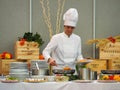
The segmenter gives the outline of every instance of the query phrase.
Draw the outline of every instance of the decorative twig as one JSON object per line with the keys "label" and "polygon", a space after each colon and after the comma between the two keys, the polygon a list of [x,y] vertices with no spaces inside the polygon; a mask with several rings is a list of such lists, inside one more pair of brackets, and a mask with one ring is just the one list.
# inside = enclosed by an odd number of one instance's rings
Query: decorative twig
{"label": "decorative twig", "polygon": [[[50,38],[51,38],[53,34],[53,30],[52,26],[50,13],[49,0],[47,0],[45,1],[47,2],[43,2],[46,0],[41,0],[40,1],[40,3],[42,7],[43,16],[46,24],[48,28]],[[62,0],[58,0],[58,8],[57,13],[56,26],[56,33],[59,33],[60,31],[60,29],[61,19],[64,7],[65,1],[66,0],[63,0],[63,3],[59,2]],[[45,3],[46,3],[46,4],[45,5]]]}
{"label": "decorative twig", "polygon": [[58,0],[58,8],[57,15],[56,28],[56,33],[59,33],[60,31],[61,20],[64,7],[65,1],[66,0],[63,0],[62,6],[60,3],[60,0]]}
{"label": "decorative twig", "polygon": [[119,36],[104,38],[106,39],[99,39],[89,40],[88,43],[89,44],[97,43],[96,44],[97,49],[99,47],[104,48],[105,47],[107,43],[112,42],[112,43],[119,42],[120,42],[120,35],[117,35]]}
{"label": "decorative twig", "polygon": [[52,27],[50,19],[50,13],[49,4],[49,0],[47,0],[47,5],[48,13],[48,17],[47,15],[45,6],[44,1],[45,0],[40,0],[40,3],[42,7],[43,12],[43,16],[46,24],[48,28],[50,39],[52,36],[53,31],[52,33]]}

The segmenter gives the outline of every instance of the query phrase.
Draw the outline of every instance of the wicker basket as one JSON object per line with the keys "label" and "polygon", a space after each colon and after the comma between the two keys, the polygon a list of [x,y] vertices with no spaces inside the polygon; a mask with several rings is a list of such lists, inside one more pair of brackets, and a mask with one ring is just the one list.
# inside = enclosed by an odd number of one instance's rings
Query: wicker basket
{"label": "wicker basket", "polygon": [[116,43],[109,42],[109,44],[108,42],[104,48],[99,48],[99,58],[102,59],[107,59],[120,58],[120,42],[116,42]]}

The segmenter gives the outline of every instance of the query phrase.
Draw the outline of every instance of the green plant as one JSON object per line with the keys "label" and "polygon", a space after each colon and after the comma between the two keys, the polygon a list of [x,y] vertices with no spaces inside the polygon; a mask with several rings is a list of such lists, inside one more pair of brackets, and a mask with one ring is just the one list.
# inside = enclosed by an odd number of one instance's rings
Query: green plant
{"label": "green plant", "polygon": [[38,43],[39,45],[40,46],[44,44],[44,42],[40,34],[37,33],[37,31],[34,35],[32,32],[25,32],[22,38],[23,39],[24,39],[29,42],[34,41]]}

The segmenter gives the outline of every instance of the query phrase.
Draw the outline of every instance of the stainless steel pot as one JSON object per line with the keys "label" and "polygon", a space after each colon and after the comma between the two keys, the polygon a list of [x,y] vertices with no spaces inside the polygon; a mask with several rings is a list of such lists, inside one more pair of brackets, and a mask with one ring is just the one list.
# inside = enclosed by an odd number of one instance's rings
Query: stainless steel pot
{"label": "stainless steel pot", "polygon": [[38,69],[40,70],[36,69],[32,69],[32,75],[38,75],[43,76],[48,75],[48,69]]}
{"label": "stainless steel pot", "polygon": [[97,71],[94,71],[90,70],[90,80],[97,80]]}
{"label": "stainless steel pot", "polygon": [[79,68],[79,78],[83,80],[90,80],[90,69],[88,68]]}
{"label": "stainless steel pot", "polygon": [[88,64],[88,62],[84,62],[86,63],[81,63],[77,64],[78,70],[77,70],[79,78],[79,79],[86,80],[96,80],[97,78],[97,72],[96,71],[92,71],[91,69],[86,67],[86,64]]}
{"label": "stainless steel pot", "polygon": [[79,79],[84,80],[97,80],[97,72],[95,71],[93,71],[88,68],[79,68],[79,72],[78,76],[79,74]]}

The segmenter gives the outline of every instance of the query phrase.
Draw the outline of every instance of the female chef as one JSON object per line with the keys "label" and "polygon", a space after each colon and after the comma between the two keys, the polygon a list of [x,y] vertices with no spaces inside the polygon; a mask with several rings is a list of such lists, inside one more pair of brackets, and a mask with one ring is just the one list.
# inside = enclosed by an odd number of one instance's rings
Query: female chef
{"label": "female chef", "polygon": [[61,33],[57,34],[52,37],[50,41],[46,47],[43,51],[43,55],[47,61],[52,67],[53,65],[53,69],[62,69],[66,66],[68,66],[73,69],[75,69],[75,64],[76,60],[80,60],[83,59],[81,52],[81,38],[77,35],[73,33],[74,30],[76,26],[78,19],[78,13],[76,9],[74,8],[70,8],[70,9],[66,11],[67,12],[63,15],[64,25],[64,31]]}

